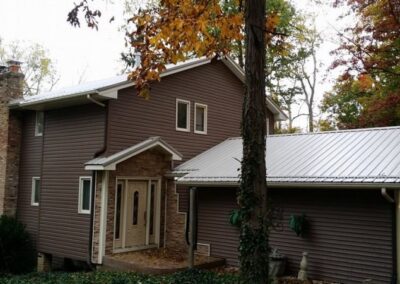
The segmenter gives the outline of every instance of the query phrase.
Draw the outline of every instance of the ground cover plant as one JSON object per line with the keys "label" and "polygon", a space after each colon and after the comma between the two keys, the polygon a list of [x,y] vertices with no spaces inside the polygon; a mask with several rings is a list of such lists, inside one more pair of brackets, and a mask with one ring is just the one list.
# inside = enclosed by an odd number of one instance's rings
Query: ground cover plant
{"label": "ground cover plant", "polygon": [[190,284],[188,283],[195,284],[205,283],[214,284],[225,284],[238,282],[238,276],[233,274],[220,274],[209,271],[202,271],[194,269],[195,270],[188,270],[169,275],[163,276],[140,275],[140,274],[124,272],[98,272],[56,273],[35,273],[17,276],[5,276],[0,279],[0,284],[23,284],[28,283],[53,284],[127,284]]}

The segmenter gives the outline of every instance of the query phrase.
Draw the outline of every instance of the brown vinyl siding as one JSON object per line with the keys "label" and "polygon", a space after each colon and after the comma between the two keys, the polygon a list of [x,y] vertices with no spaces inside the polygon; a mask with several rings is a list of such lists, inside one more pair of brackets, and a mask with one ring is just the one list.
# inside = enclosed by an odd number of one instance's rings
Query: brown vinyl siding
{"label": "brown vinyl siding", "polygon": [[[309,252],[309,274],[311,278],[339,281],[346,283],[359,283],[363,280],[369,278],[373,279],[375,283],[390,283],[392,261],[391,214],[390,205],[380,194],[379,190],[330,190],[316,189],[312,190],[302,189],[270,189],[270,196],[274,206],[283,210],[283,217],[280,223],[280,229],[272,231],[270,237],[270,246],[277,249],[288,257],[288,263],[287,272],[293,275],[297,274],[303,250]],[[227,259],[228,264],[237,265],[238,230],[229,224],[229,214],[236,206],[236,189],[229,189],[216,188],[212,189],[199,189],[199,213],[198,242],[211,244],[211,255],[223,257]],[[303,238],[297,236],[288,227],[289,218],[293,214],[301,214],[306,213],[310,226],[309,233]]]}
{"label": "brown vinyl siding", "polygon": [[35,125],[36,113],[31,111],[24,113],[22,125],[22,138],[21,151],[20,174],[18,197],[18,203],[17,218],[24,224],[36,243],[38,228],[38,206],[31,206],[32,177],[41,177],[42,145],[42,136],[35,136]]}
{"label": "brown vinyl siding", "polygon": [[84,163],[93,158],[94,153],[103,146],[104,134],[105,108],[92,104],[75,107],[60,109],[46,112],[45,117],[42,193],[40,197],[40,238],[38,250],[59,256],[83,260],[88,260],[88,248],[90,224],[90,214],[78,214],[79,176],[91,176],[91,171],[84,171]]}
{"label": "brown vinyl siding", "polygon": [[[237,77],[221,62],[215,62],[163,78],[160,82],[152,85],[150,99],[146,100],[137,96],[134,88],[130,88],[120,91],[118,100],[110,101],[110,117],[109,122],[110,130],[108,154],[115,153],[140,142],[152,136],[160,136],[184,155],[184,161],[189,159],[224,140],[229,137],[240,135],[240,127],[243,86]],[[176,131],[176,99],[180,99],[190,101],[190,132]],[[208,127],[206,135],[194,133],[194,109],[195,103],[207,104],[208,108]]]}

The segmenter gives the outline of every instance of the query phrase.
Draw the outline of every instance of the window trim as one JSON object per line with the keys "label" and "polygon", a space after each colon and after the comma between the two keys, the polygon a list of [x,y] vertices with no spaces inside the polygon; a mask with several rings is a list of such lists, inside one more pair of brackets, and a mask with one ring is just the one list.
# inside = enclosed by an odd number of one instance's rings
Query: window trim
{"label": "window trim", "polygon": [[[43,136],[44,120],[44,112],[42,111],[36,111],[35,124],[35,136],[39,136],[37,137]],[[38,130],[38,120],[39,114],[43,114],[42,129],[42,130],[40,133]]]}
{"label": "window trim", "polygon": [[[190,115],[191,105],[190,101],[185,100],[181,99],[176,99],[176,131],[190,132]],[[187,126],[186,128],[182,128],[178,127],[178,107],[179,103],[183,103],[186,104],[187,108],[187,115],[186,122]]]}
{"label": "window trim", "polygon": [[[195,103],[194,112],[194,133],[199,134],[207,134],[208,128],[208,105],[199,103]],[[197,107],[200,107],[204,109],[204,131],[200,131],[196,129],[197,121]]]}
{"label": "window trim", "polygon": [[[33,178],[32,176],[32,180],[31,195],[31,206],[39,206],[39,201],[37,202],[33,201],[35,200],[35,192],[36,186],[35,188],[36,182],[37,181],[41,182],[39,181],[42,179],[38,176],[34,176]],[[39,197],[40,195],[40,186],[39,188]]]}
{"label": "window trim", "polygon": [[[92,177],[90,176],[80,176],[79,179],[79,184],[78,209],[78,213],[81,214],[90,214],[91,212],[91,208],[92,190]],[[89,180],[90,184],[89,201],[89,209],[87,210],[82,208],[83,202],[83,181],[85,180]]]}

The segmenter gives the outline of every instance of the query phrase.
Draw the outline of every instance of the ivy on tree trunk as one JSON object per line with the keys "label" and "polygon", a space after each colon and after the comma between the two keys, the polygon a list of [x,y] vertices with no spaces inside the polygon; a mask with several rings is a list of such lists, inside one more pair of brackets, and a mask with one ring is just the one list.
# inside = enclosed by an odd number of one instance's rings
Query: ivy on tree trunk
{"label": "ivy on tree trunk", "polygon": [[268,283],[268,235],[267,202],[266,169],[265,161],[266,109],[265,86],[265,58],[266,54],[265,35],[265,1],[253,0],[246,0],[245,5],[245,65],[246,87],[244,99],[242,118],[243,156],[242,164],[241,181],[238,199],[240,204],[242,221],[240,231],[240,257],[241,275],[243,283]]}

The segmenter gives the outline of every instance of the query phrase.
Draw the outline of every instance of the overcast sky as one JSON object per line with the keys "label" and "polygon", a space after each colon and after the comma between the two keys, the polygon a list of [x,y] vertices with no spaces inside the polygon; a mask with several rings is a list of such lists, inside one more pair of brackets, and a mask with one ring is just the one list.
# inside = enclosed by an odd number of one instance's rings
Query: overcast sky
{"label": "overcast sky", "polygon": [[[56,67],[60,76],[60,80],[55,88],[77,84],[81,77],[86,81],[101,79],[113,76],[120,72],[122,65],[119,60],[120,54],[124,49],[124,34],[117,29],[123,22],[122,12],[123,8],[119,0],[109,1],[103,0],[95,1],[103,13],[99,31],[89,29],[85,26],[74,28],[66,22],[67,13],[73,6],[73,0],[0,0],[0,37],[6,43],[16,40],[22,40],[28,42],[39,43],[49,50],[51,58],[55,61]],[[295,2],[298,7],[308,12],[314,12],[317,16],[316,25],[318,30],[323,33],[325,42],[318,52],[318,56],[325,65],[320,69],[324,72],[332,61],[329,52],[337,46],[334,27],[339,30],[343,28],[343,23],[338,23],[337,18],[340,12],[329,5],[317,6],[310,0],[296,0]],[[319,100],[324,92],[330,88],[333,75],[329,76],[327,80],[322,81],[322,76],[326,73],[321,71],[321,79],[317,91]],[[113,15],[117,19],[109,25],[108,21]],[[146,0],[138,0],[137,3],[142,3]]]}

